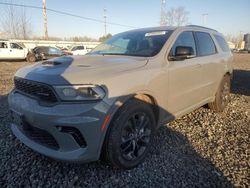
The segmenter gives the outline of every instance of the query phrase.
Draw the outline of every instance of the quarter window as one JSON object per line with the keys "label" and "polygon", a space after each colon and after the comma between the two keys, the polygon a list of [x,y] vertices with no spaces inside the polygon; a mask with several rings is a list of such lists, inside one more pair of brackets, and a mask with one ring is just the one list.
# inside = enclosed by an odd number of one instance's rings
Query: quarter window
{"label": "quarter window", "polygon": [[193,35],[193,32],[189,31],[185,31],[187,32],[184,32],[179,35],[171,49],[170,54],[170,56],[175,56],[176,51],[176,47],[179,46],[188,47],[192,47],[194,52],[193,56],[194,55],[196,55],[196,51],[195,42]]}
{"label": "quarter window", "polygon": [[230,50],[227,43],[223,37],[219,35],[214,35],[215,38],[219,45],[222,50],[222,51],[226,52],[230,51]]}
{"label": "quarter window", "polygon": [[212,38],[211,37],[209,33],[203,32],[195,32],[195,35],[197,43],[198,50],[199,56],[203,56],[215,54],[216,52],[216,48]]}

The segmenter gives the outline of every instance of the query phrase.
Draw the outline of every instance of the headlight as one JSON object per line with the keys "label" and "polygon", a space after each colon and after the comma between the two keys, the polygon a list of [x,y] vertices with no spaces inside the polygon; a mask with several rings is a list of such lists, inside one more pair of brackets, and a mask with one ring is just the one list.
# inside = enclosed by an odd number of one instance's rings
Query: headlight
{"label": "headlight", "polygon": [[64,101],[76,101],[93,100],[99,100],[104,98],[105,94],[104,90],[99,86],[93,85],[75,85],[71,86],[54,86],[55,91],[56,91],[60,98]]}

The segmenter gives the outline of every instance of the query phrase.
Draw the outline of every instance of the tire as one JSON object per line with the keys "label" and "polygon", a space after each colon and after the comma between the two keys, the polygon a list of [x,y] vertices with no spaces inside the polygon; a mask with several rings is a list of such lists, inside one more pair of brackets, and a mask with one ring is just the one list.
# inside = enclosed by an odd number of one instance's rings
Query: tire
{"label": "tire", "polygon": [[114,167],[122,169],[130,169],[135,167],[139,164],[143,162],[148,152],[152,142],[152,137],[156,126],[155,119],[152,109],[150,105],[144,102],[137,99],[131,99],[121,107],[121,108],[117,113],[111,123],[105,139],[103,152],[105,160]]}
{"label": "tire", "polygon": [[229,102],[230,100],[230,96],[231,80],[230,75],[225,75],[222,80],[215,96],[215,101],[210,103],[208,103],[209,108],[214,111],[217,112],[222,112]]}
{"label": "tire", "polygon": [[26,58],[26,61],[30,63],[32,63],[36,61],[36,58],[34,54],[28,54]]}

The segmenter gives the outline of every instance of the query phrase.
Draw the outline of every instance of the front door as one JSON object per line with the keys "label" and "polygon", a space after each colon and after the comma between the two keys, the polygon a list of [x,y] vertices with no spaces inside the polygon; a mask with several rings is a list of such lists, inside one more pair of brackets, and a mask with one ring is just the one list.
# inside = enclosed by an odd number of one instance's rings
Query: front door
{"label": "front door", "polygon": [[25,58],[25,51],[22,47],[15,43],[10,43],[10,58],[16,59],[14,58],[21,59]]}
{"label": "front door", "polygon": [[189,31],[185,31],[180,34],[177,38],[171,49],[169,56],[175,56],[176,51],[176,47],[180,46],[183,47],[192,47],[193,51],[193,58],[182,60],[178,60],[170,61],[169,70],[169,95],[168,97],[169,111],[176,116],[180,115],[184,111],[196,104],[197,104],[202,100],[201,95],[202,91],[201,87],[202,69],[200,62],[196,57],[195,59],[196,53],[196,47],[193,32]]}

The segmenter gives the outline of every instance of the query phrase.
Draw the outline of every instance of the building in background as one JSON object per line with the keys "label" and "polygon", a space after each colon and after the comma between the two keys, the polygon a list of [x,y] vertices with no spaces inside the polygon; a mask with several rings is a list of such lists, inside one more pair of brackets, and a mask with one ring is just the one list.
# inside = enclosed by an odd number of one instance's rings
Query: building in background
{"label": "building in background", "polygon": [[248,50],[249,48],[250,50],[250,34],[248,33],[246,34],[245,34],[243,39],[244,43],[244,49]]}
{"label": "building in background", "polygon": [[229,41],[227,42],[230,49],[235,49],[236,47],[235,43]]}

